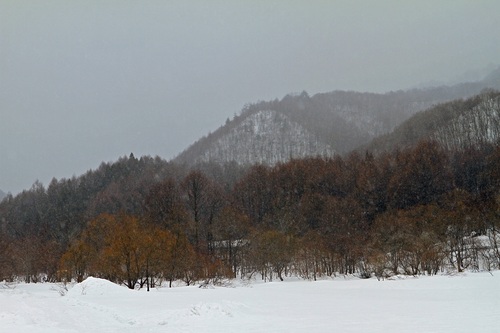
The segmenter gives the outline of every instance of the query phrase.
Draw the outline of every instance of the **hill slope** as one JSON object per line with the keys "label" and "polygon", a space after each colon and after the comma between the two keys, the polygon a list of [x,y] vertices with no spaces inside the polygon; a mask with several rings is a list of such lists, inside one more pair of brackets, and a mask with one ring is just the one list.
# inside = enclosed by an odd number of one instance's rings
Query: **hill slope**
{"label": "hill slope", "polygon": [[213,138],[210,135],[207,139],[211,143],[205,148],[200,150],[193,157],[193,162],[213,162],[222,163],[236,161],[241,164],[258,164],[263,163],[274,164],[292,158],[300,158],[313,155],[332,156],[335,152],[330,145],[321,141],[312,133],[299,123],[293,121],[285,114],[270,110],[261,110],[253,113],[242,119],[237,125],[227,129],[224,134]]}
{"label": "hill slope", "polygon": [[376,153],[402,148],[414,145],[421,140],[435,140],[448,150],[460,150],[486,143],[494,143],[500,140],[500,92],[490,91],[465,100],[458,100],[441,104],[430,109],[418,113],[397,127],[389,134],[381,136],[373,140],[370,144],[363,148]]}
{"label": "hill slope", "polygon": [[480,82],[430,88],[391,92],[382,94],[339,91],[317,94],[311,97],[306,92],[286,96],[280,100],[260,102],[246,106],[243,111],[214,132],[196,142],[176,157],[173,161],[191,165],[201,162],[224,162],[235,161],[241,164],[252,163],[262,163],[273,164],[286,161],[293,157],[300,157],[346,153],[366,144],[378,136],[389,133],[400,124],[416,113],[445,102],[474,96],[487,87],[500,89],[500,69],[493,72]]}

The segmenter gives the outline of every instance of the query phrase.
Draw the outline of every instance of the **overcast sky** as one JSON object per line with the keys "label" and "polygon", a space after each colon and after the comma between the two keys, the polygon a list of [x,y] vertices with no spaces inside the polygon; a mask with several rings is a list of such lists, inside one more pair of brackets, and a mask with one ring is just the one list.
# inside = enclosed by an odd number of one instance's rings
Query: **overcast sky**
{"label": "overcast sky", "polygon": [[306,91],[311,95],[336,89],[381,92],[411,87],[423,82],[452,80],[467,71],[474,72],[499,63],[500,50],[499,1],[426,1],[209,1],[45,0],[0,0],[0,189],[14,193],[27,189],[38,179],[47,186],[52,178],[67,178],[97,168],[102,161],[113,161],[132,152],[137,156],[148,155],[171,159],[200,137],[215,129],[241,110],[245,103],[284,97],[286,93]]}

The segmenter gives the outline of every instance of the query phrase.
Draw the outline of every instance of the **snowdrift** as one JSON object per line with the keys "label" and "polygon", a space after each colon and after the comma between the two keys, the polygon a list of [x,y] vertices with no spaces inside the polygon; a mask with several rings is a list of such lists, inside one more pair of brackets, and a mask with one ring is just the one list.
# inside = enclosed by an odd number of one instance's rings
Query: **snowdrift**
{"label": "snowdrift", "polygon": [[89,277],[80,283],[76,284],[67,291],[67,296],[74,297],[84,295],[95,296],[99,296],[103,295],[113,297],[118,297],[121,295],[125,295],[130,292],[134,292],[134,291],[122,286],[116,284],[104,279]]}

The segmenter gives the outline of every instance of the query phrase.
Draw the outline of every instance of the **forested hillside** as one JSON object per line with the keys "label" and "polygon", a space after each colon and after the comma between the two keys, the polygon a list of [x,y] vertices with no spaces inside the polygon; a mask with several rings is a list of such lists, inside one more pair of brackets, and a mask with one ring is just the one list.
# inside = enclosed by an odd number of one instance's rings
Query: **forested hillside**
{"label": "forested hillside", "polygon": [[449,87],[445,86],[392,92],[382,94],[341,91],[317,94],[311,97],[306,93],[285,96],[282,100],[263,101],[245,106],[241,113],[212,133],[196,142],[177,157],[176,162],[193,165],[199,162],[215,162],[222,163],[233,161],[241,164],[264,163],[273,164],[286,161],[292,158],[322,156],[330,156],[334,153],[343,154],[366,144],[378,136],[389,133],[399,125],[416,113],[445,102],[472,97],[487,88],[500,89],[500,68],[479,82],[461,84]]}
{"label": "forested hillside", "polygon": [[265,110],[253,113],[242,120],[237,127],[231,129],[217,139],[205,151],[200,151],[199,156],[195,159],[195,163],[204,162],[225,163],[236,161],[240,164],[247,165],[264,163],[273,164],[295,158],[302,158],[310,156],[333,156],[335,152],[330,145],[320,141],[316,136],[298,123],[291,120],[288,115],[270,110]]}
{"label": "forested hillside", "polygon": [[447,150],[464,150],[480,146],[486,143],[497,143],[500,139],[500,91],[489,91],[465,100],[458,100],[438,105],[428,110],[419,112],[409,119],[395,128],[393,132],[376,138],[369,145],[362,147],[359,151],[367,150],[378,153],[385,151],[389,152],[399,148],[412,146],[423,140],[434,140]]}

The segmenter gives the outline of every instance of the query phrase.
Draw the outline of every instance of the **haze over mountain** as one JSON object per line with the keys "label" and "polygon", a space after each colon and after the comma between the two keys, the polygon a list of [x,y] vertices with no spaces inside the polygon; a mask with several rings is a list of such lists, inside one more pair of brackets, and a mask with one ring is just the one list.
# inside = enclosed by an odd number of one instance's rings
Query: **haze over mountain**
{"label": "haze over mountain", "polygon": [[[317,94],[311,97],[305,92],[293,95],[287,95],[283,99],[247,105],[240,115],[228,121],[215,132],[201,139],[178,156],[175,161],[191,165],[200,162],[217,162],[221,163],[233,161],[243,164],[265,163],[270,164],[308,156],[329,156],[346,153],[362,145],[379,136],[390,132],[404,121],[419,111],[423,111],[436,104],[472,96],[487,88],[500,89],[500,68],[488,74],[482,81],[454,85],[394,92],[382,94],[339,91]],[[411,132],[411,128],[405,127],[405,131]]]}
{"label": "haze over mountain", "polygon": [[[28,188],[38,179],[46,185],[55,177],[60,178],[81,174],[105,161],[111,161],[133,152],[135,156],[151,155],[171,159],[207,132],[214,131],[246,103],[259,100],[269,100],[305,90],[312,96],[319,92],[342,90],[382,93],[414,86],[432,80],[450,82],[465,72],[477,73],[490,64],[498,65],[500,38],[498,31],[499,0],[472,1],[290,1],[136,1],[124,0],[119,2],[87,0],[61,1],[9,0],[0,2],[0,153],[0,188],[14,194]],[[466,78],[477,80],[475,74]]]}

